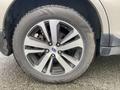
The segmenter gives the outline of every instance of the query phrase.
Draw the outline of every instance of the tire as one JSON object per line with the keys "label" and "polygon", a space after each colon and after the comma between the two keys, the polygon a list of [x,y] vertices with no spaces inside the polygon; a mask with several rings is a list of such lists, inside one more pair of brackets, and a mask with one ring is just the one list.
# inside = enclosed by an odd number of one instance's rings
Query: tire
{"label": "tire", "polygon": [[[18,64],[19,64],[23,71],[30,75],[38,80],[45,82],[54,83],[62,83],[69,82],[73,80],[74,80],[80,76],[87,70],[93,59],[95,51],[95,45],[94,34],[91,27],[90,26],[83,16],[82,16],[72,9],[62,6],[52,5],[48,5],[50,6],[46,6],[40,7],[26,14],[21,20],[17,26],[14,33],[13,40],[13,49],[14,55]],[[34,69],[30,64],[26,58],[23,47],[25,40],[26,35],[29,31],[35,24],[44,20],[49,20],[47,19],[52,19],[61,20],[66,22],[70,24],[75,27],[81,36],[83,41],[84,51],[80,59],[81,60],[80,62],[74,69],[67,73],[58,75],[47,75],[40,72]],[[65,72],[64,70],[60,72]]]}

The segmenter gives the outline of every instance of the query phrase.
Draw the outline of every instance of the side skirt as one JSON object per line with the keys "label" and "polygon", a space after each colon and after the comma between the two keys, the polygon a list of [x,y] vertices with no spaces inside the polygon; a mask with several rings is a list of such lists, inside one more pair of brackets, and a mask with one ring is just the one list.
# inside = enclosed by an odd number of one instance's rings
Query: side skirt
{"label": "side skirt", "polygon": [[120,55],[120,46],[116,47],[101,47],[100,50],[100,55],[103,56],[107,56],[116,55]]}

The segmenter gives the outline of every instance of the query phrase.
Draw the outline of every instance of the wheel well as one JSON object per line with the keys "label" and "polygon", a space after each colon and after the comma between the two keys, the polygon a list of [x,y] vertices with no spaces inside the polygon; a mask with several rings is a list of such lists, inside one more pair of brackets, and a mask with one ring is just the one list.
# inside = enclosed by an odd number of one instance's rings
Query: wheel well
{"label": "wheel well", "polygon": [[[84,16],[91,26],[92,27],[95,34],[95,38],[97,42],[97,46],[99,46],[101,33],[101,26],[99,17],[96,10],[95,9],[89,2],[88,0],[81,0],[77,1],[71,0],[51,0],[53,1],[49,0],[15,0],[15,1],[11,6],[9,9],[5,18],[4,27],[4,31],[8,45],[9,52],[11,55],[12,51],[12,37],[16,26],[19,22],[22,17],[29,11],[35,8],[46,5],[60,5],[72,8],[79,12],[82,16]],[[98,49],[97,51],[99,51]]]}

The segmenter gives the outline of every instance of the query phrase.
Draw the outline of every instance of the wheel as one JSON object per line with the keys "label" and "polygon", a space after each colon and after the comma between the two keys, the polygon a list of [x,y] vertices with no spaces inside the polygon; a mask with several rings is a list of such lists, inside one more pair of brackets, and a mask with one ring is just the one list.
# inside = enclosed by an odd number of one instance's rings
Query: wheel
{"label": "wheel", "polygon": [[94,34],[90,26],[84,18],[79,14],[75,11],[69,8],[61,6],[51,5],[50,6],[46,6],[38,8],[25,15],[21,20],[17,26],[14,33],[13,40],[13,49],[14,55],[18,63],[23,70],[24,71],[38,80],[46,82],[55,83],[60,83],[69,82],[77,78],[83,74],[87,69],[90,64],[91,63],[94,56],[95,49],[95,45]]}

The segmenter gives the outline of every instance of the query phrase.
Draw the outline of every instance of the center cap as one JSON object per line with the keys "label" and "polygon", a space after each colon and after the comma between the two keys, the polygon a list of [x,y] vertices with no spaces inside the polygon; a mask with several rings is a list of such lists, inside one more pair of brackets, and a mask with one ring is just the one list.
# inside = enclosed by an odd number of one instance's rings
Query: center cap
{"label": "center cap", "polygon": [[54,48],[52,48],[52,52],[56,53],[56,49]]}

